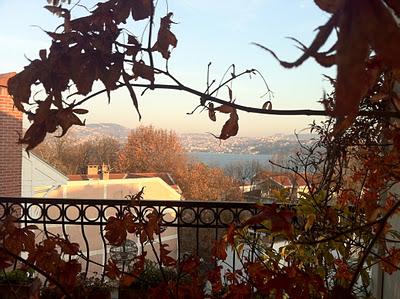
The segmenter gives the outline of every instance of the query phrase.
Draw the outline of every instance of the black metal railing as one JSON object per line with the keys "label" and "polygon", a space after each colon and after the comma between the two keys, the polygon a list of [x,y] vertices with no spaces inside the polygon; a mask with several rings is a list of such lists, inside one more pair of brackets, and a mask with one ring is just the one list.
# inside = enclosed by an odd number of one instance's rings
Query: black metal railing
{"label": "black metal railing", "polygon": [[[5,218],[7,214],[13,214],[21,225],[27,225],[36,224],[45,235],[57,234],[80,244],[81,250],[83,256],[82,261],[85,273],[105,271],[98,265],[103,265],[108,260],[110,253],[110,247],[104,236],[104,230],[108,217],[123,213],[131,201],[125,200],[73,199],[43,198],[16,198],[0,197],[0,221]],[[179,258],[188,253],[198,255],[206,259],[210,256],[211,249],[213,242],[223,235],[226,227],[232,223],[241,223],[258,212],[254,203],[238,202],[150,200],[143,200],[134,204],[129,207],[135,216],[134,220],[139,223],[145,221],[146,215],[154,210],[163,215],[161,224],[164,229],[160,241],[169,243],[176,257]],[[232,254],[231,260],[228,262],[232,268],[236,267],[236,255]]]}

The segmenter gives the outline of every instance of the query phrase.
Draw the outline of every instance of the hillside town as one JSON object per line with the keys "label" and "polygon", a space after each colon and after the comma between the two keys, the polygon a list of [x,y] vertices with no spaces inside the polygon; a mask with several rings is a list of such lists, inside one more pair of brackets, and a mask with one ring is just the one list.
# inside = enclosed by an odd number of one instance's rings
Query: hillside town
{"label": "hillside town", "polygon": [[[271,155],[277,152],[293,153],[299,147],[299,143],[310,144],[314,136],[310,134],[303,134],[295,135],[294,133],[289,135],[285,134],[276,134],[271,136],[261,137],[238,137],[221,142],[210,134],[191,134],[188,133],[184,134],[178,134],[182,144],[187,152],[208,152],[238,154],[248,154],[259,155],[257,154]],[[89,140],[98,138],[102,136],[110,136],[122,143],[126,142],[130,129],[115,123],[97,123],[95,124],[88,124],[84,127],[77,127],[72,129],[70,134],[82,142]]]}

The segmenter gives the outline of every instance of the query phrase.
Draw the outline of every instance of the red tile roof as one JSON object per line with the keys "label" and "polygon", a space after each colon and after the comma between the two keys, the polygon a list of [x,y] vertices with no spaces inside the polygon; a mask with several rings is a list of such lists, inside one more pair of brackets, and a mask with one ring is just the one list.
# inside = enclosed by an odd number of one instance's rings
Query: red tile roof
{"label": "red tile roof", "polygon": [[[153,172],[151,173],[110,173],[109,175],[109,179],[118,179],[139,178],[145,178],[158,177],[165,181],[167,184],[177,189],[176,183],[175,182],[169,173],[165,172]],[[71,181],[92,180],[96,180],[100,179],[99,175],[98,174],[94,175],[80,174],[75,174],[73,175],[68,175],[69,180]]]}
{"label": "red tile roof", "polygon": [[270,176],[270,179],[281,185],[285,187],[292,187],[293,183],[293,180],[295,180],[297,186],[305,186],[306,184],[305,180],[301,177],[297,175],[296,176],[292,175],[276,175],[274,176]]}
{"label": "red tile roof", "polygon": [[[70,175],[66,176],[68,177],[70,181],[91,180],[96,180],[100,179],[100,178],[99,174],[94,175],[80,174],[75,174],[74,175]],[[127,174],[125,173],[110,173],[109,175],[109,179],[122,179],[126,178]]]}
{"label": "red tile roof", "polygon": [[139,178],[154,177],[158,177],[165,181],[167,184],[171,186],[176,184],[175,182],[169,173],[165,172],[151,172],[147,173],[129,173],[127,174],[127,178]]}

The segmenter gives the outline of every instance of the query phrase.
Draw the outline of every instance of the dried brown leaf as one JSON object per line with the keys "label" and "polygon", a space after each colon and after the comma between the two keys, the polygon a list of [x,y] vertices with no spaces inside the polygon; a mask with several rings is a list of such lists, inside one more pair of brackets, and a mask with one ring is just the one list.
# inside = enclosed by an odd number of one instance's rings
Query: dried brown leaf
{"label": "dried brown leaf", "polygon": [[128,74],[124,72],[123,73],[123,78],[126,86],[130,94],[132,101],[137,112],[139,117],[139,121],[141,120],[141,116],[140,112],[137,98],[136,94],[133,89],[133,88],[130,84],[129,79],[130,79]]}
{"label": "dried brown leaf", "polygon": [[134,60],[136,56],[139,51],[140,51],[141,47],[139,41],[136,39],[137,38],[131,35],[128,35],[128,44],[133,46],[127,46],[126,55],[130,56],[134,56],[133,57]]}
{"label": "dried brown leaf", "polygon": [[229,114],[234,112],[235,111],[235,107],[234,109],[233,107],[226,104],[224,104],[220,106],[215,108],[215,112],[216,111],[223,113]]}
{"label": "dried brown leaf", "polygon": [[364,23],[363,24],[363,34],[368,36],[369,41],[373,49],[384,61],[387,66],[394,68],[400,67],[400,58],[398,54],[400,42],[400,29],[393,15],[385,6],[381,1],[363,1],[358,6],[362,6]]}
{"label": "dried brown leaf", "polygon": [[238,116],[235,109],[235,111],[230,114],[230,118],[227,120],[222,129],[221,132],[220,136],[217,138],[224,140],[228,139],[229,137],[236,136],[238,132],[239,127],[238,122]]}
{"label": "dried brown leaf", "polygon": [[40,57],[42,61],[46,60],[47,56],[47,52],[46,49],[41,49],[39,52],[39,57]]}
{"label": "dried brown leaf", "polygon": [[272,110],[272,103],[271,101],[267,101],[263,104],[262,109],[268,110]]}
{"label": "dried brown leaf", "polygon": [[17,108],[17,109],[21,111],[25,111],[24,106],[23,108],[23,103],[28,103],[31,95],[31,86],[36,82],[43,70],[43,66],[41,60],[33,60],[31,64],[25,67],[25,69],[9,79],[7,85],[8,83],[8,92],[13,98],[14,104]]}
{"label": "dried brown leaf", "polygon": [[315,4],[321,9],[329,13],[334,13],[343,6],[343,4],[345,0],[314,0]]}
{"label": "dried brown leaf", "polygon": [[130,1],[124,1],[126,2],[130,2],[131,4],[131,8],[132,18],[137,21],[145,19],[149,17],[154,13],[154,9],[153,2],[152,0],[134,0]]}
{"label": "dried brown leaf", "polygon": [[216,121],[216,115],[214,107],[214,104],[213,103],[209,103],[208,109],[208,113],[210,120],[215,121]]}
{"label": "dried brown leaf", "polygon": [[336,55],[326,55],[322,53],[315,53],[317,54],[313,55],[314,59],[322,66],[325,67],[329,67],[333,66],[336,62]]}
{"label": "dried brown leaf", "polygon": [[300,65],[309,58],[316,54],[318,51],[324,44],[327,40],[332,31],[336,25],[338,20],[338,15],[334,14],[327,22],[324,26],[319,27],[318,32],[316,36],[310,46],[304,50],[304,54],[294,62],[289,62],[280,60],[274,52],[268,48],[262,45],[257,43],[252,43],[268,52],[277,60],[278,60],[283,67],[287,68],[291,68],[296,67]]}
{"label": "dried brown leaf", "polygon": [[60,136],[58,137],[61,137],[65,135],[70,127],[74,125],[84,126],[85,125],[74,113],[72,108],[68,108],[61,110],[57,111],[56,117],[58,125],[61,126],[62,132]]}
{"label": "dried brown leaf", "polygon": [[155,79],[154,76],[154,71],[151,67],[147,65],[141,60],[139,62],[135,61],[133,67],[134,79],[136,79],[139,77],[148,80],[153,84]]}
{"label": "dried brown leaf", "polygon": [[227,85],[229,97],[230,101],[232,101],[232,97],[233,97],[232,93],[232,89],[228,86]]}
{"label": "dried brown leaf", "polygon": [[400,16],[400,2],[397,0],[384,0],[385,3],[394,11],[397,16]]}
{"label": "dried brown leaf", "polygon": [[46,127],[46,123],[42,122],[43,123],[33,123],[28,129],[25,133],[23,137],[19,139],[19,143],[28,145],[26,149],[26,151],[30,151],[31,150],[41,143],[44,139],[46,135],[47,131]]}
{"label": "dried brown leaf", "polygon": [[171,19],[173,13],[168,13],[165,17],[161,18],[160,24],[160,28],[158,34],[158,38],[156,42],[152,48],[153,51],[157,51],[160,52],[165,59],[169,59],[170,55],[170,51],[169,48],[170,46],[175,47],[177,46],[177,39],[175,35],[170,31],[171,25],[173,23],[174,23]]}
{"label": "dried brown leaf", "polygon": [[37,101],[38,107],[35,112],[34,119],[34,121],[38,123],[45,122],[49,114],[51,105],[52,103],[52,96],[48,96],[44,101]]}
{"label": "dried brown leaf", "polygon": [[[333,46],[333,47],[326,52],[322,52],[310,53],[310,56],[314,58],[321,66],[325,67],[329,67],[333,66],[336,62],[336,56],[333,54],[328,54],[330,53],[335,49],[336,45]],[[288,38],[299,44],[298,48],[304,52],[307,50],[307,47],[301,42],[295,38],[291,37]]]}
{"label": "dried brown leaf", "polygon": [[[121,53],[115,53],[109,56],[109,64],[105,66],[103,64],[101,71],[99,71],[99,75],[100,79],[103,83],[108,92],[108,95],[111,90],[115,90],[117,87],[117,83],[121,75],[121,72],[123,68],[123,63],[124,55]],[[109,103],[110,101],[110,96],[109,98]]]}
{"label": "dried brown leaf", "polygon": [[86,109],[79,108],[77,109],[73,109],[73,111],[72,109],[73,113],[78,114],[87,114],[89,111]]}
{"label": "dried brown leaf", "polygon": [[76,54],[71,60],[71,78],[74,82],[78,91],[78,93],[82,95],[86,95],[91,92],[93,83],[96,78],[97,71],[96,62],[94,58],[89,54],[85,53],[81,54],[79,52],[77,56]]}
{"label": "dried brown leaf", "polygon": [[362,0],[354,0],[348,2],[340,18],[340,31],[338,36],[337,51],[337,74],[335,107],[333,113],[336,116],[353,118],[358,113],[358,106],[361,99],[365,92],[365,89],[362,83],[365,78],[365,63],[369,52],[368,42],[362,28],[365,24],[362,16],[364,11],[359,11],[360,7],[365,7]]}
{"label": "dried brown leaf", "polygon": [[68,10],[58,6],[47,5],[43,7],[52,13],[60,17],[61,16],[62,16],[69,13],[69,11]]}

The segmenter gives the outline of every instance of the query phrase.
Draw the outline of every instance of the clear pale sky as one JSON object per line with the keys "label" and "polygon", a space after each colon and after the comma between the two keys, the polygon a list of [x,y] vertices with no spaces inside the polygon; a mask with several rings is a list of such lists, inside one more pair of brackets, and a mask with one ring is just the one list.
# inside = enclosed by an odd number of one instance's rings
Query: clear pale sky
{"label": "clear pale sky", "polygon": [[[263,74],[274,93],[273,109],[323,109],[317,102],[325,90],[330,90],[329,84],[323,79],[322,74],[334,75],[334,69],[324,69],[311,60],[298,68],[290,70],[283,69],[269,54],[250,43],[258,42],[275,50],[282,59],[293,60],[302,54],[286,36],[294,36],[309,45],[314,35],[313,30],[324,23],[329,16],[319,10],[312,0],[168,0],[169,10],[174,12],[174,21],[179,23],[171,27],[178,39],[178,46],[173,51],[169,63],[169,70],[184,84],[199,90],[204,91],[206,84],[206,71],[208,62],[212,62],[211,77],[219,81],[229,65],[235,63],[237,72],[245,69],[256,68]],[[22,70],[28,62],[25,56],[31,59],[36,59],[40,49],[49,47],[51,40],[38,26],[46,30],[54,30],[62,21],[41,7],[48,3],[44,0],[30,0],[20,1],[0,0],[0,73]],[[213,123],[208,120],[207,113],[187,115],[199,102],[197,97],[185,93],[161,90],[163,91],[149,91],[139,99],[142,116],[141,124],[152,124],[156,126],[174,130],[180,133],[196,133],[213,132],[218,134],[226,119],[225,115],[217,115],[218,123]],[[112,92],[111,106],[104,95],[91,100],[87,106],[91,111],[86,117],[87,123],[112,122],[133,128],[140,124],[136,113],[126,90]],[[263,136],[279,133],[292,133],[306,127],[315,118],[306,116],[284,117],[259,115],[239,112],[240,123],[239,136]],[[261,79],[257,75],[250,80],[246,77],[233,83],[233,92],[237,103],[250,106],[261,107],[266,99],[260,97],[266,91]],[[160,1],[157,19],[166,12],[165,1]],[[81,4],[85,4],[89,8],[98,1],[81,0]],[[73,12],[73,16],[84,12],[83,8],[76,8]],[[218,96],[227,98],[227,89],[222,89]],[[162,59],[157,59],[159,66],[163,66]],[[128,27],[132,31],[139,34],[135,29]]]}

